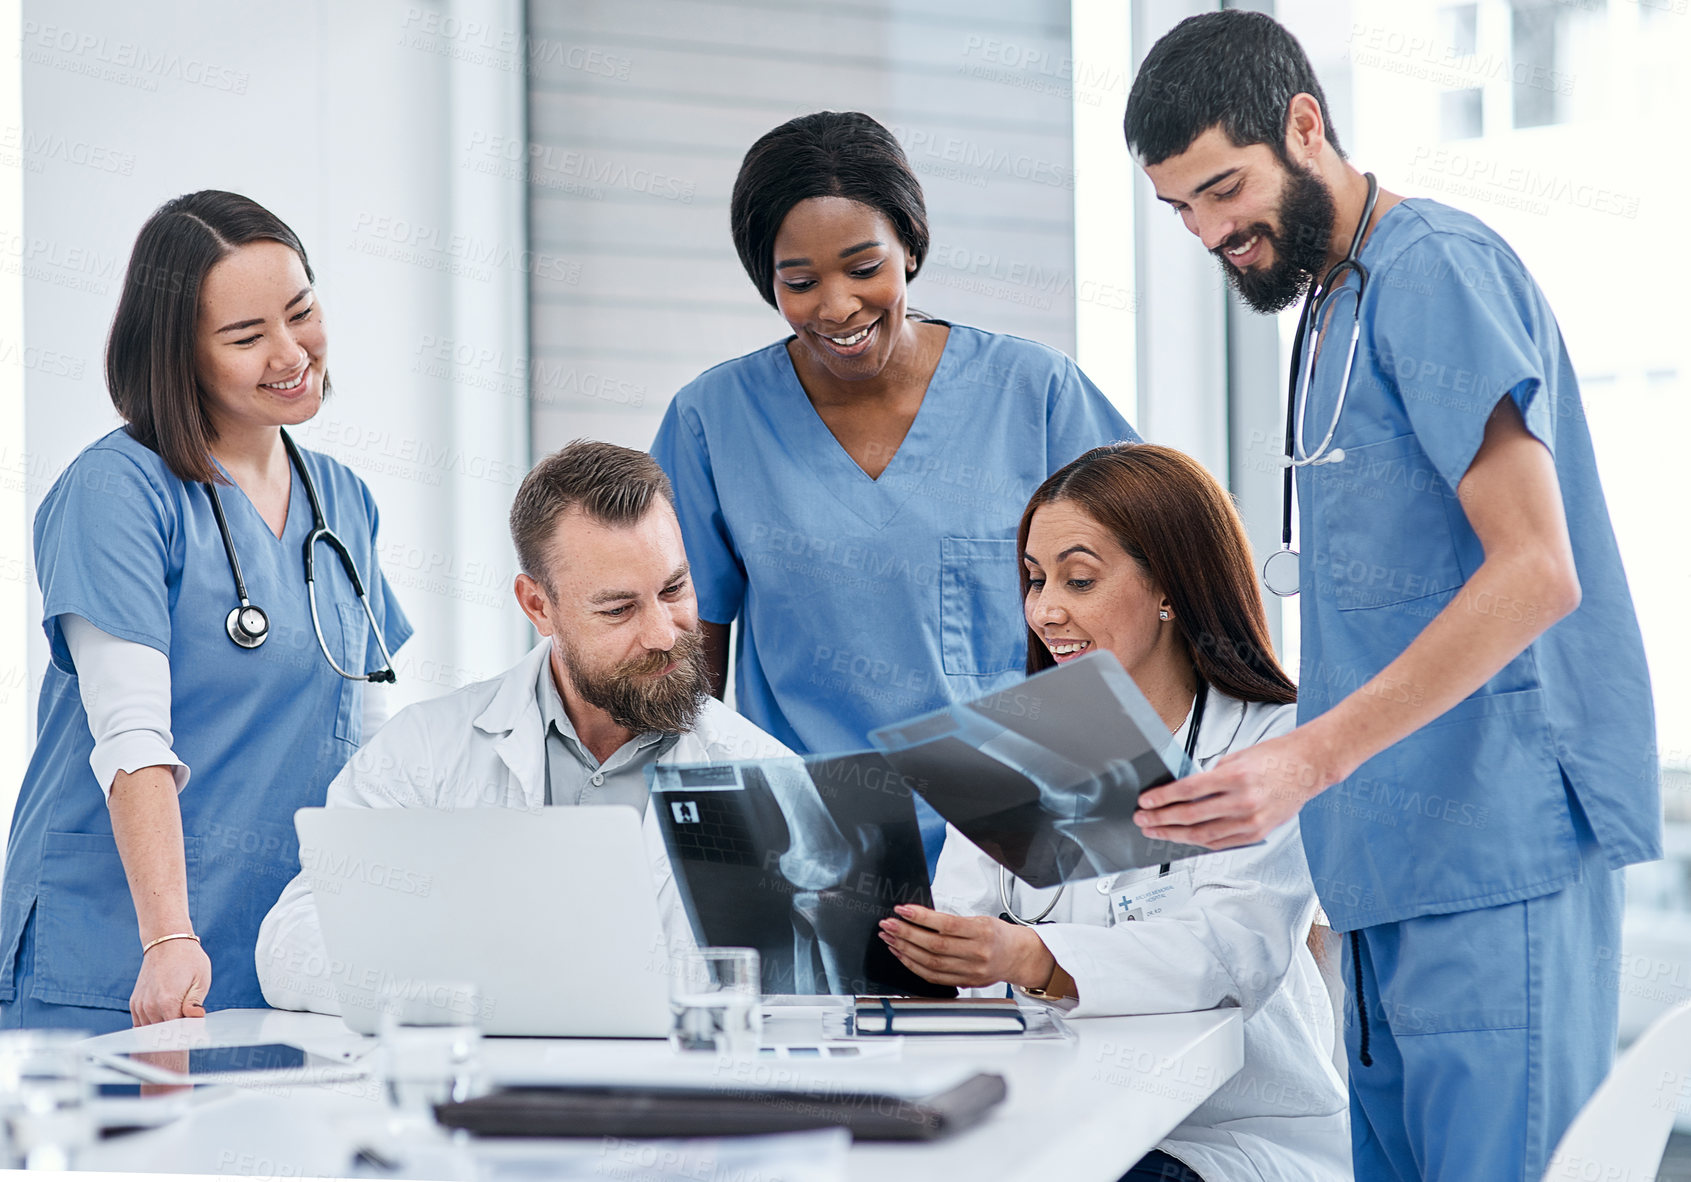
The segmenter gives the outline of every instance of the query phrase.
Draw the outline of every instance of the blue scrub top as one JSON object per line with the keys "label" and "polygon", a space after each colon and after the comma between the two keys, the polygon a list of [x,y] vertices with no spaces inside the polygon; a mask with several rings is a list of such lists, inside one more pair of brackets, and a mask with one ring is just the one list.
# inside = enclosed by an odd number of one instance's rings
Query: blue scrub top
{"label": "blue scrub top", "polygon": [[[296,469],[283,536],[278,540],[240,489],[226,485],[219,490],[251,601],[269,613],[271,637],[257,650],[239,649],[226,634],[224,620],[238,598],[205,486],[179,481],[158,455],[119,429],[84,450],[49,491],[35,518],[35,556],[52,659],[40,693],[37,744],[14,812],[0,903],[0,1002],[29,996],[45,1003],[126,1009],[142,961],[136,917],[103,795],[89,765],[93,740],[59,617],[75,613],[109,634],[157,649],[170,657],[173,748],[192,774],[181,795],[190,915],[214,968],[206,1009],[264,1006],[253,961],[258,927],[283,887],[299,870],[293,812],[323,803],[328,783],[359,745],[363,683],[342,679],[329,668],[313,631],[303,577],[303,544],[312,527],[311,508]],[[348,546],[370,593],[371,606],[392,651],[413,633],[376,561],[377,506],[363,482],[340,463],[302,448],[329,526]],[[321,545],[315,570],[324,636],[345,669],[364,670],[381,661],[364,614],[339,562]],[[34,979],[17,966],[18,942],[34,911]]]}
{"label": "blue scrub top", "polygon": [[[1487,418],[1503,396],[1513,397],[1530,432],[1553,453],[1582,593],[1582,603],[1467,699],[1302,808],[1302,830],[1314,882],[1329,919],[1338,930],[1497,905],[1552,892],[1578,880],[1580,859],[1572,809],[1582,810],[1611,868],[1661,857],[1659,782],[1652,697],[1642,641],[1598,476],[1577,382],[1551,308],[1513,250],[1478,219],[1435,202],[1414,198],[1383,214],[1360,258],[1372,273],[1360,309],[1362,331],[1348,398],[1333,442],[1347,452],[1342,462],[1298,469],[1302,551],[1300,723],[1321,714],[1393,661],[1454,597],[1485,556],[1454,492],[1479,449]],[[1305,435],[1312,445],[1326,430],[1338,393],[1349,329],[1334,335],[1315,367]],[[1533,602],[1474,603],[1511,620],[1531,619]]]}
{"label": "blue scrub top", "polygon": [[873,480],[853,461],[815,411],[798,380],[784,341],[710,369],[681,390],[670,404],[651,451],[671,479],[703,619],[723,624],[739,619],[736,688],[738,710],[796,752],[833,752],[867,748],[869,730],[1014,682],[1023,676],[1026,646],[1014,533],[1029,496],[1049,474],[1096,445],[1139,437],[1065,354],[1028,340],[954,325],[908,435],[880,477]]}

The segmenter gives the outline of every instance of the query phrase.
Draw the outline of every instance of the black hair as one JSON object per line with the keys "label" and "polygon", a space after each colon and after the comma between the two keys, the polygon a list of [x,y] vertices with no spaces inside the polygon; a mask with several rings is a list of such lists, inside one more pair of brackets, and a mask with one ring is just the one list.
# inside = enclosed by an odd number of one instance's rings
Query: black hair
{"label": "black hair", "polygon": [[1219,126],[1235,147],[1266,143],[1283,163],[1290,164],[1284,143],[1290,100],[1299,93],[1311,94],[1319,106],[1327,141],[1343,156],[1322,89],[1298,40],[1272,18],[1259,12],[1231,9],[1201,14],[1183,20],[1153,45],[1139,69],[1129,96],[1124,125],[1128,147],[1146,167],[1183,153],[1208,129]]}
{"label": "black hair", "polygon": [[[188,483],[221,481],[210,458],[210,445],[217,437],[194,366],[200,290],[210,269],[239,247],[261,241],[279,241],[297,254],[309,282],[316,282],[300,238],[280,218],[250,199],[230,191],[202,190],[166,201],[144,224],[134,245],[106,349],[105,368],[109,395],[132,437],[159,454],[177,477]],[[325,373],[322,390],[326,399],[331,389]]]}
{"label": "black hair", "polygon": [[913,264],[911,279],[919,270],[931,243],[923,191],[894,135],[878,121],[863,113],[823,111],[795,118],[760,137],[746,154],[733,187],[730,212],[731,234],[744,268],[766,303],[777,307],[774,292],[774,243],[785,217],[797,203],[815,197],[843,197],[877,210],[891,222]]}

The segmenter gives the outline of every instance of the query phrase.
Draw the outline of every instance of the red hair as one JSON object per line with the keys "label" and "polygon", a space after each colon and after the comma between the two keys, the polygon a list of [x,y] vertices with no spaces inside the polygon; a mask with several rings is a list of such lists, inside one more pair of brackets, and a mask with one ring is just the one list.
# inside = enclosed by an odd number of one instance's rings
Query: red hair
{"label": "red hair", "polygon": [[[1032,518],[1039,507],[1061,501],[1076,505],[1104,527],[1169,599],[1185,648],[1200,678],[1217,689],[1243,701],[1282,704],[1296,701],[1296,686],[1274,656],[1245,530],[1230,495],[1197,461],[1176,449],[1144,443],[1117,443],[1092,449],[1049,477],[1034,493],[1022,515],[1017,534],[1018,554],[1025,553]],[[1054,666],[1054,659],[1036,634],[1029,628],[1026,669],[1029,674]],[[1020,572],[1024,603],[1030,586],[1025,563]]]}

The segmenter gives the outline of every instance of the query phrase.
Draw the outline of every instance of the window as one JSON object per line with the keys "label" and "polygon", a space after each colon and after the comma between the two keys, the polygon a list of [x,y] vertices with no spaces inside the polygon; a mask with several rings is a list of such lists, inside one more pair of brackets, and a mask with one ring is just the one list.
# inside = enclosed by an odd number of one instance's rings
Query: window
{"label": "window", "polygon": [[1560,13],[1554,5],[1536,2],[1513,4],[1511,16],[1512,98],[1513,112],[1512,125],[1516,128],[1528,128],[1548,125],[1563,121],[1558,114],[1557,96],[1553,81],[1557,59],[1558,30]]}
{"label": "window", "polygon": [[[1462,86],[1444,91],[1440,96],[1439,122],[1441,138],[1449,140],[1478,138],[1483,132],[1483,104],[1484,90],[1482,86]],[[1439,30],[1445,53],[1454,60],[1476,58],[1478,48],[1478,3],[1443,6],[1438,11]]]}
{"label": "window", "polygon": [[1605,0],[1511,0],[1509,16],[1509,78],[1511,97],[1511,125],[1518,129],[1542,127],[1571,122],[1596,106],[1604,87],[1602,54],[1610,32]]}
{"label": "window", "polygon": [[1475,139],[1483,134],[1483,88],[1465,88],[1445,91],[1439,97],[1439,116],[1440,138],[1447,140]]}
{"label": "window", "polygon": [[[1453,7],[1430,0],[1280,0],[1276,11],[1305,45],[1327,90],[1335,123],[1355,165],[1374,171],[1388,191],[1440,200],[1481,217],[1516,249],[1551,301],[1579,380],[1606,497],[1639,619],[1652,674],[1670,853],[1668,862],[1632,868],[1622,984],[1622,1030],[1635,1033],[1661,1007],[1691,994],[1691,640],[1684,590],[1691,585],[1691,548],[1675,542],[1684,530],[1673,515],[1683,500],[1683,441],[1691,435],[1691,338],[1684,332],[1682,283],[1661,261],[1659,243],[1675,241],[1680,220],[1677,198],[1691,178],[1691,166],[1679,151],[1681,113],[1691,109],[1691,12],[1681,0],[1605,3],[1600,0],[1483,0]],[[1344,45],[1333,46],[1333,26],[1342,26]]]}
{"label": "window", "polygon": [[1465,57],[1475,55],[1477,51],[1478,15],[1478,3],[1445,6],[1439,10],[1440,29],[1444,43],[1454,55]]}

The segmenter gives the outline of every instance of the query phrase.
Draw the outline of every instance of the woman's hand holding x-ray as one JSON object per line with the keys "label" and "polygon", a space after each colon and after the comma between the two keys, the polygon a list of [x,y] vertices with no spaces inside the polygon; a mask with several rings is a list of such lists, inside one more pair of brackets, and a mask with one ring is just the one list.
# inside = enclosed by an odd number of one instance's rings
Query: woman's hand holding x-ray
{"label": "woman's hand holding x-ray", "polygon": [[1057,963],[1033,929],[987,916],[956,916],[908,903],[894,908],[898,917],[881,920],[881,938],[907,967],[931,983],[964,987],[983,987],[1006,981],[1025,988],[1041,988],[1050,980]]}

